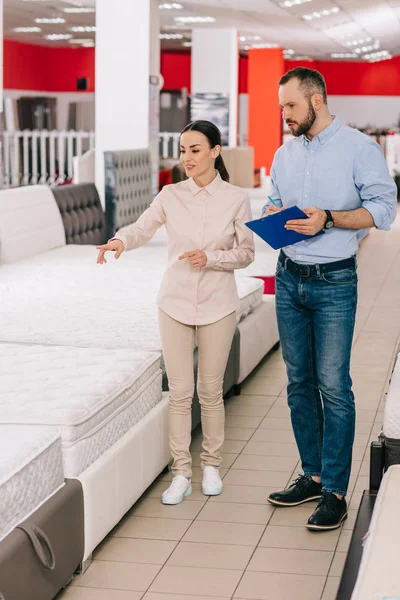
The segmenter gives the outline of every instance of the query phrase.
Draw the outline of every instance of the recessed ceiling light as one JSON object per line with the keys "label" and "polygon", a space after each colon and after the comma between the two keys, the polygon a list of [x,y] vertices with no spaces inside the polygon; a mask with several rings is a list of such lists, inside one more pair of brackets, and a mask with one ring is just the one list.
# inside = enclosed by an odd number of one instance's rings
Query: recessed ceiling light
{"label": "recessed ceiling light", "polygon": [[292,49],[285,49],[284,52],[285,55],[289,55],[290,56],[295,54],[295,51]]}
{"label": "recessed ceiling light", "polygon": [[252,50],[253,49],[259,49],[278,48],[279,46],[280,45],[273,43],[255,43],[251,45]]}
{"label": "recessed ceiling light", "polygon": [[192,42],[186,41],[187,42],[182,42],[182,46],[185,47],[192,47]]}
{"label": "recessed ceiling light", "polygon": [[333,7],[332,9],[324,10],[320,12],[314,12],[309,14],[303,15],[302,19],[309,20],[318,19],[322,17],[328,16],[339,13],[341,8],[337,7]]}
{"label": "recessed ceiling light", "polygon": [[70,30],[71,31],[79,33],[91,32],[95,32],[96,31],[96,27],[94,26],[74,26],[69,28]]}
{"label": "recessed ceiling light", "polygon": [[183,9],[183,6],[181,4],[177,3],[164,3],[159,5],[159,9],[163,10],[179,10]]}
{"label": "recessed ceiling light", "polygon": [[67,21],[63,18],[59,17],[54,17],[56,18],[36,18],[35,21],[36,23],[41,24],[62,24],[66,22]]}
{"label": "recessed ceiling light", "polygon": [[45,35],[44,38],[51,41],[55,41],[68,40],[72,38],[73,36],[70,34],[47,34],[49,35]]}
{"label": "recessed ceiling light", "polygon": [[177,33],[165,34],[167,33],[163,33],[159,35],[160,40],[161,39],[170,40],[176,40],[183,39],[184,36],[181,34]]}
{"label": "recessed ceiling light", "polygon": [[69,43],[72,44],[86,44],[90,43],[90,44],[94,43],[92,39],[88,38],[72,38],[74,39],[69,39]]}
{"label": "recessed ceiling light", "polygon": [[364,39],[353,40],[345,43],[348,46],[358,46],[362,44],[368,43],[372,41],[372,38],[368,37]]}
{"label": "recessed ceiling light", "polygon": [[290,8],[294,6],[303,4],[309,2],[311,2],[311,0],[285,0],[282,2],[280,2],[280,6],[284,8]]}
{"label": "recessed ceiling light", "polygon": [[333,58],[358,58],[357,54],[353,53],[332,53],[331,56]]}
{"label": "recessed ceiling light", "polygon": [[388,51],[384,50],[384,51],[375,52],[367,54],[365,54],[362,58],[371,62],[377,62],[381,60],[386,60],[392,58],[392,56]]}
{"label": "recessed ceiling light", "polygon": [[212,23],[216,21],[216,19],[212,17],[206,17],[196,16],[194,17],[175,17],[175,21],[179,23]]}
{"label": "recessed ceiling light", "polygon": [[33,27],[17,27],[13,28],[13,31],[16,33],[34,33],[41,32],[41,28],[32,26]]}

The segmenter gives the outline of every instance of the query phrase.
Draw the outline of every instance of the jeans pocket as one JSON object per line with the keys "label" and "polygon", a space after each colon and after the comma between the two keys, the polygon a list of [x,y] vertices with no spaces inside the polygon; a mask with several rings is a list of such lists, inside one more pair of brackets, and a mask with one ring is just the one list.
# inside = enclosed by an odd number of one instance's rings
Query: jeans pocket
{"label": "jeans pocket", "polygon": [[284,267],[283,263],[282,263],[278,260],[275,272],[275,276],[279,275],[279,274],[282,270]]}
{"label": "jeans pocket", "polygon": [[357,274],[355,268],[350,268],[346,269],[342,269],[338,271],[334,271],[322,274],[322,279],[327,283],[333,285],[355,285],[357,282]]}

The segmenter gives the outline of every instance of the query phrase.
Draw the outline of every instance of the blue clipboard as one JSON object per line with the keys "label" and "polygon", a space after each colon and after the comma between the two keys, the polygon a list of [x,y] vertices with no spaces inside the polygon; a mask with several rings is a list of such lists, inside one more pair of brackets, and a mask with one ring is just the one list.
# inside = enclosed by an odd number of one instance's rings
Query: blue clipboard
{"label": "blue clipboard", "polygon": [[300,234],[292,230],[285,229],[284,225],[290,220],[304,219],[309,218],[296,204],[279,212],[245,223],[248,227],[274,249],[279,249],[299,242],[304,240],[313,238],[325,233],[323,230],[313,236]]}

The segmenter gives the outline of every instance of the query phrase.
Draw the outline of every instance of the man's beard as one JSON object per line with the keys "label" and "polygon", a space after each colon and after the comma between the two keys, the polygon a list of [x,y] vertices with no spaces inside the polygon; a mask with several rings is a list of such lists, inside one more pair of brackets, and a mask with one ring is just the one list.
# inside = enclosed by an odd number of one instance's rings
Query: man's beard
{"label": "man's beard", "polygon": [[308,132],[314,124],[316,119],[316,113],[310,100],[309,102],[309,106],[307,115],[305,120],[300,123],[293,121],[287,121],[287,123],[293,123],[298,125],[297,130],[292,129],[291,131],[294,137],[299,137],[308,133]]}

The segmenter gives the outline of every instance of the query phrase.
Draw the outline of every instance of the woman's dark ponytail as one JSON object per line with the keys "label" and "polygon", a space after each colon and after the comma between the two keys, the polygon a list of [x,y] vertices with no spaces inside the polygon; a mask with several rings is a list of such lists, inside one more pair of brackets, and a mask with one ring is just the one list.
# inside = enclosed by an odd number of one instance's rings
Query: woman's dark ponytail
{"label": "woman's dark ponytail", "polygon": [[[182,134],[188,131],[197,131],[203,134],[208,140],[211,149],[218,145],[222,148],[222,138],[221,133],[217,126],[212,123],[212,122],[204,120],[199,120],[190,123],[185,127],[181,133]],[[215,169],[219,172],[221,177],[224,181],[229,182],[230,178],[223,159],[220,154],[215,161]]]}
{"label": "woman's dark ponytail", "polygon": [[215,169],[219,172],[221,177],[224,181],[229,182],[230,178],[229,174],[227,170],[223,159],[221,155],[220,153],[216,159],[215,164]]}

